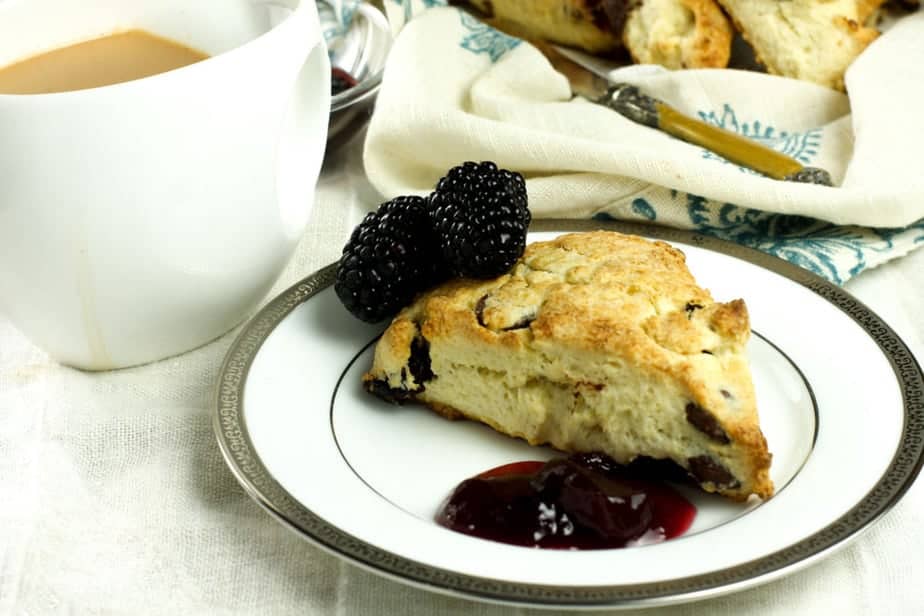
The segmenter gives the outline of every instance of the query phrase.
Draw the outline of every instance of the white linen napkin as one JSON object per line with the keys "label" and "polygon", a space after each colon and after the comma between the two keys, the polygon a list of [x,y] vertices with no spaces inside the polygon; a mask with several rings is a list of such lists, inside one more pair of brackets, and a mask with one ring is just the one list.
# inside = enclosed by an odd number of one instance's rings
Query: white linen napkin
{"label": "white linen napkin", "polygon": [[924,175],[918,170],[924,154],[924,116],[915,101],[924,100],[924,12],[905,17],[873,43],[850,68],[846,80],[850,96],[809,83],[753,72],[727,69],[668,71],[652,66],[628,66],[610,73],[614,81],[630,83],[686,113],[757,140],[808,164],[829,170],[836,188],[772,180],[730,163],[712,153],[633,122],[608,109],[571,96],[569,84],[533,46],[495,30],[440,0],[386,1],[385,8],[397,34],[367,137],[363,161],[370,180],[387,199],[402,194],[427,194],[447,169],[466,160],[491,160],[525,175],[533,217],[601,217],[643,221],[694,229],[758,248],[793,261],[837,283],[924,244]]}

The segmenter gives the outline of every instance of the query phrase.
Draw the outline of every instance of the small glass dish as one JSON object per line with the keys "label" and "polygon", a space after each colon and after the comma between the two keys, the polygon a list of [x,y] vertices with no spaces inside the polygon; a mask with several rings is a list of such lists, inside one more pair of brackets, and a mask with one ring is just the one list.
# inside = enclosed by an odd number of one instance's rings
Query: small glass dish
{"label": "small glass dish", "polygon": [[349,28],[343,36],[330,46],[330,59],[332,68],[338,68],[346,72],[356,80],[356,84],[331,97],[330,121],[327,138],[328,146],[345,141],[368,121],[382,79],[385,63],[392,41],[390,26],[383,12],[371,4],[365,2],[357,6]]}

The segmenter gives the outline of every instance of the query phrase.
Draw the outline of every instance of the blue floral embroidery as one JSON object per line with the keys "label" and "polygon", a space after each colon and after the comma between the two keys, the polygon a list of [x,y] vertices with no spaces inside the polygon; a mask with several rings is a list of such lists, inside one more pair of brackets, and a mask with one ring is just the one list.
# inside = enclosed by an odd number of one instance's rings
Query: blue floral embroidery
{"label": "blue floral embroidery", "polygon": [[341,10],[339,16],[335,10],[334,6],[326,2],[322,2],[318,3],[319,18],[322,26],[322,34],[329,47],[336,42],[336,40],[345,35],[349,29],[354,15],[361,0],[343,0],[340,6]]}
{"label": "blue floral embroidery", "polygon": [[837,284],[842,284],[868,267],[867,257],[871,253],[885,253],[895,248],[895,241],[901,236],[915,244],[924,241],[924,219],[906,228],[891,229],[836,225],[808,217],[776,214],[754,209],[743,208],[730,204],[719,204],[695,195],[687,195],[687,211],[690,221],[698,231],[760,250],[800,266]]}
{"label": "blue floral embroidery", "polygon": [[[786,260],[837,284],[842,284],[871,265],[881,263],[884,259],[871,257],[899,249],[906,249],[924,243],[924,218],[905,228],[870,228],[855,226],[841,226],[808,217],[776,214],[711,201],[701,196],[671,191],[671,198],[684,198],[688,219],[695,231],[753,248]],[[648,200],[638,198],[632,202],[632,212],[642,218],[650,220],[657,218],[657,211]],[[592,217],[596,220],[607,221],[616,219],[611,215],[602,211]]]}
{"label": "blue floral embroidery", "polygon": [[[817,154],[820,148],[822,137],[821,129],[816,128],[803,133],[780,130],[773,126],[762,124],[758,119],[751,122],[740,122],[734,109],[726,103],[720,116],[714,111],[705,112],[700,110],[698,114],[703,121],[757,141],[775,150],[794,158],[804,164],[809,164]],[[703,149],[703,158],[717,160],[727,164],[732,163],[708,150]],[[757,175],[755,171],[739,166],[741,171]]]}
{"label": "blue floral embroidery", "polygon": [[[459,43],[462,48],[477,54],[484,53],[490,57],[491,61],[495,62],[508,51],[519,45],[521,40],[503,33],[491,27],[464,11],[459,11],[462,26],[469,31]],[[391,0],[403,7],[405,22],[410,21],[414,14],[413,4],[418,3],[426,10],[435,7],[448,5],[448,0]]]}
{"label": "blue floral embroidery", "polygon": [[[393,3],[402,6],[404,13],[404,22],[407,23],[413,17],[414,11],[413,4],[415,0],[392,0]],[[424,10],[438,6],[447,6],[447,0],[419,0],[423,6]]]}
{"label": "blue floral embroidery", "polygon": [[650,221],[655,221],[657,216],[655,209],[648,201],[643,198],[637,198],[632,201],[631,207],[633,212],[645,218]]}
{"label": "blue floral embroidery", "polygon": [[505,34],[485,24],[467,13],[460,12],[461,24],[469,31],[460,43],[461,47],[474,53],[486,53],[490,58],[491,62],[496,62],[503,54],[519,45],[521,40]]}

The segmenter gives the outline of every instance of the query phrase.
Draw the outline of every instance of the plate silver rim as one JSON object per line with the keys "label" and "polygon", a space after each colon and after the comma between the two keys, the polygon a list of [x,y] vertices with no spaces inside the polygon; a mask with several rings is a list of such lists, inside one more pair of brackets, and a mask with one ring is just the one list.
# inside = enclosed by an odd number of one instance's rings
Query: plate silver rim
{"label": "plate silver rim", "polygon": [[303,506],[271,476],[251,444],[244,419],[243,394],[250,367],[264,342],[280,322],[297,307],[334,282],[336,264],[328,265],[282,292],[248,322],[232,344],[220,370],[215,399],[214,431],[223,457],[237,480],[257,503],[287,527],[323,549],[375,573],[428,590],[484,601],[534,607],[603,608],[629,608],[696,601],[762,584],[805,567],[841,547],[867,529],[900,500],[924,466],[924,374],[907,345],[878,315],[840,287],[785,261],[750,248],[691,231],[631,223],[591,220],[537,220],[529,230],[562,232],[607,229],[691,245],[744,260],[781,275],[809,289],[852,318],[872,338],[891,365],[902,394],[904,417],[900,439],[888,468],[864,498],[824,528],[793,545],[741,565],[694,576],[639,584],[583,587],[521,584],[473,576],[438,568],[393,554],[349,535]]}

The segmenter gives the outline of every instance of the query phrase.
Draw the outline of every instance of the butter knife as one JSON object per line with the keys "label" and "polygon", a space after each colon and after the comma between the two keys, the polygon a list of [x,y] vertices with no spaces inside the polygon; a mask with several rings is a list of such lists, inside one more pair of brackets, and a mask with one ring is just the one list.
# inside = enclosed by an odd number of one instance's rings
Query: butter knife
{"label": "butter knife", "polygon": [[642,92],[638,87],[629,84],[613,83],[601,77],[567,57],[553,46],[543,42],[529,41],[545,55],[555,69],[567,78],[574,94],[611,109],[637,123],[660,130],[688,143],[705,148],[733,163],[746,167],[774,179],[833,186],[829,172],[819,168],[805,166],[797,160],[745,137],[686,115],[663,102]]}

